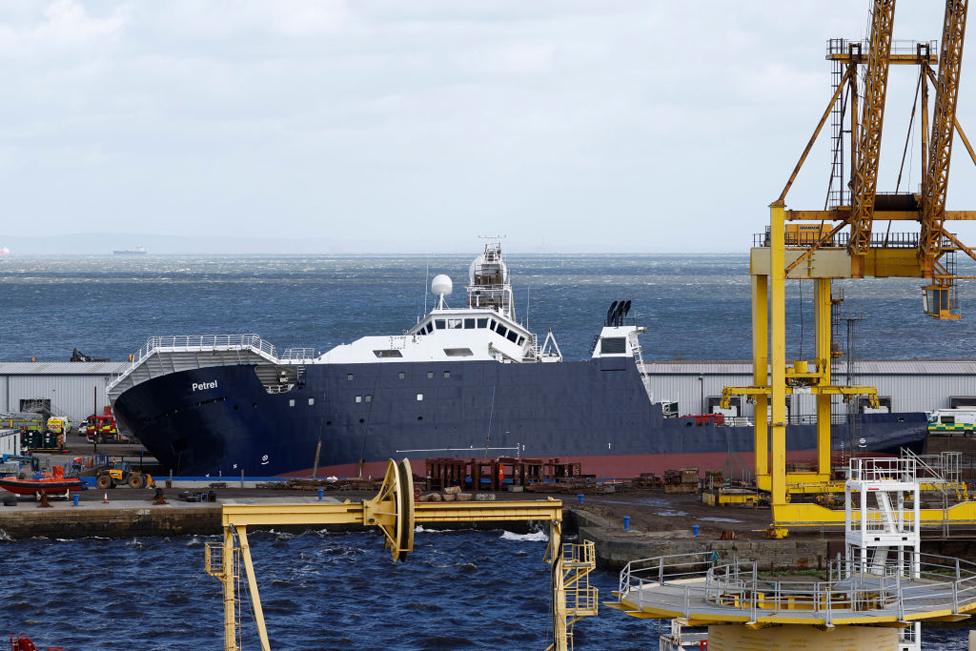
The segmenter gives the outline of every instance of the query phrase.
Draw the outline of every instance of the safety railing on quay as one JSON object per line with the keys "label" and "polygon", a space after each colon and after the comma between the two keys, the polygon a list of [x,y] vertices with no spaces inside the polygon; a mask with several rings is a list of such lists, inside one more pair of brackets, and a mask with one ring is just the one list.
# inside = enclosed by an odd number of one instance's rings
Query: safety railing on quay
{"label": "safety railing on quay", "polygon": [[905,615],[948,610],[954,613],[976,608],[976,563],[931,554],[905,555],[906,561],[886,564],[883,571],[854,571],[856,564],[846,563],[839,558],[829,564],[827,580],[785,580],[763,577],[755,561],[718,563],[712,551],[690,554],[657,557],[632,561],[621,571],[617,595],[640,608],[645,606],[677,612],[690,616],[696,610],[735,610],[756,621],[760,615],[771,616],[781,612],[805,612],[820,616],[829,624],[834,616],[855,614],[894,614],[903,620]]}
{"label": "safety railing on quay", "polygon": [[849,460],[849,470],[848,479],[855,481],[862,481],[873,482],[882,481],[915,482],[918,476],[918,460],[914,457],[902,456],[900,457],[854,457]]}

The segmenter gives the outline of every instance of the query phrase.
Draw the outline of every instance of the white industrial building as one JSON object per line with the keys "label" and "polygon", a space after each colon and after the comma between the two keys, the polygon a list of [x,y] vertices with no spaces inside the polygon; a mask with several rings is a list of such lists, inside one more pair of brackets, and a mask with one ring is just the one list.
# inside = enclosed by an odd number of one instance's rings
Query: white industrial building
{"label": "white industrial building", "polygon": [[[833,383],[877,386],[879,402],[891,412],[925,412],[937,409],[976,405],[976,361],[941,360],[856,361],[852,380],[847,382],[845,362],[836,364],[833,373]],[[724,386],[752,386],[752,364],[748,361],[663,361],[645,363],[645,368],[655,401],[678,400],[680,414],[711,413],[718,405]],[[798,396],[790,410],[791,417],[812,416],[815,412],[814,396]],[[754,407],[741,397],[738,415],[752,417]],[[847,408],[838,396],[835,400],[834,413],[844,413]]]}
{"label": "white industrial building", "polygon": [[0,362],[0,412],[34,411],[38,406],[47,409],[54,415],[69,417],[75,423],[82,421],[93,413],[100,413],[109,403],[106,393],[106,384],[128,364],[121,362]]}

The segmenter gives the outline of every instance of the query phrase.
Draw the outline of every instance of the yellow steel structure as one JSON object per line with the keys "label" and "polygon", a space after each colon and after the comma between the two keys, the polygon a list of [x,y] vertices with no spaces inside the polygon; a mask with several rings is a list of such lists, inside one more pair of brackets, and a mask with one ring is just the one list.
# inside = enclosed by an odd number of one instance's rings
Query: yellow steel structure
{"label": "yellow steel structure", "polygon": [[877,183],[890,56],[895,5],[895,0],[874,0],[871,31],[865,76],[864,105],[852,192],[852,211],[850,223],[850,238],[848,246],[854,265],[858,266],[870,244]]}
{"label": "yellow steel structure", "polygon": [[[844,514],[813,504],[792,504],[790,492],[807,492],[804,486],[829,484],[831,466],[831,404],[834,395],[849,400],[861,395],[876,406],[876,390],[871,387],[834,385],[831,376],[831,282],[835,279],[902,277],[922,279],[927,314],[939,319],[957,319],[953,282],[966,277],[955,275],[953,257],[958,250],[976,260],[976,253],[944,228],[947,220],[976,220],[976,211],[946,211],[945,200],[953,134],[957,132],[975,164],[976,153],[955,115],[968,4],[967,0],[947,0],[940,59],[926,43],[915,44],[913,52],[892,54],[891,37],[895,0],[874,0],[869,52],[862,52],[860,44],[841,42],[847,47],[831,48],[826,57],[845,67],[836,82],[836,88],[778,198],[770,206],[769,232],[751,249],[753,376],[751,387],[728,387],[722,392],[725,407],[732,395],[746,395],[755,403],[755,471],[758,488],[770,493],[774,535],[786,535],[787,527],[843,524]],[[923,173],[920,194],[901,193],[881,199],[876,190],[888,66],[893,63],[917,65],[921,104]],[[840,205],[820,210],[787,210],[786,197],[837,102],[847,102],[851,120],[851,205]],[[811,472],[787,473],[787,397],[800,393],[816,395],[817,433],[816,469]],[[786,284],[789,279],[813,282],[813,310],[816,336],[814,359],[788,362],[786,355]],[[976,503],[965,502],[947,509],[923,510],[921,523],[976,522]],[[918,221],[921,233],[871,236],[874,220]],[[858,116],[857,67],[866,65],[864,108]],[[928,83],[936,88],[935,109],[929,126]],[[931,67],[938,63],[938,78]]]}
{"label": "yellow steel structure", "polygon": [[394,561],[403,561],[413,548],[414,526],[426,523],[549,522],[549,543],[545,559],[552,567],[553,615],[553,644],[548,648],[558,651],[571,650],[573,624],[581,618],[598,615],[598,589],[589,584],[589,574],[596,566],[594,544],[588,540],[580,544],[561,544],[562,502],[553,499],[525,501],[469,502],[415,502],[412,473],[408,459],[398,463],[390,459],[381,491],[371,499],[360,502],[326,503],[315,502],[238,504],[226,502],[222,507],[223,541],[205,546],[205,570],[222,582],[224,607],[224,651],[240,651],[239,609],[241,604],[237,596],[241,565],[244,569],[254,618],[262,651],[271,649],[247,534],[248,526],[329,525],[375,526],[381,530]]}

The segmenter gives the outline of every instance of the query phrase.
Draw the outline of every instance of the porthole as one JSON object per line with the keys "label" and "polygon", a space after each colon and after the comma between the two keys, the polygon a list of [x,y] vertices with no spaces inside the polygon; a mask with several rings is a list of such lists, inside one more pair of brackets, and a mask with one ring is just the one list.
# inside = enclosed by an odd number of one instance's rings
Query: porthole
{"label": "porthole", "polygon": [[352,381],[354,377],[355,376],[351,373],[348,373],[346,377],[347,381]]}
{"label": "porthole", "polygon": [[315,402],[314,398],[309,397],[307,402],[309,406],[313,406]]}
{"label": "porthole", "polygon": [[443,378],[445,379],[449,379],[451,374],[449,370],[445,370],[443,373]]}
{"label": "porthole", "polygon": [[428,371],[426,374],[427,379],[433,379],[434,375],[433,371]]}
{"label": "porthole", "polygon": [[289,399],[289,407],[294,407],[295,405],[295,400],[293,399]]}
{"label": "porthole", "polygon": [[419,421],[423,421],[423,416],[418,416],[417,419]]}
{"label": "porthole", "polygon": [[363,418],[360,418],[358,422],[361,424],[365,422]]}
{"label": "porthole", "polygon": [[399,380],[404,380],[405,378],[405,372],[401,372],[398,372],[397,376]]}

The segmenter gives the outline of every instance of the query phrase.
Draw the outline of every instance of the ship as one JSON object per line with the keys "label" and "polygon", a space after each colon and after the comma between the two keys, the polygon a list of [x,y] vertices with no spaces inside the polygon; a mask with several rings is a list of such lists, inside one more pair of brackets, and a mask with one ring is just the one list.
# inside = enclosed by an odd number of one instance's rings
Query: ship
{"label": "ship", "polygon": [[140,246],[130,249],[119,249],[113,250],[113,254],[119,256],[139,256],[148,254],[148,251],[145,247]]}
{"label": "ship", "polygon": [[[499,242],[489,242],[470,265],[463,307],[449,306],[454,282],[444,274],[432,278],[433,307],[402,334],[365,336],[322,353],[308,347],[279,350],[256,334],[151,337],[107,388],[120,429],[139,440],[162,466],[179,475],[288,475],[351,476],[381,473],[386,459],[407,457],[422,474],[427,459],[511,456],[581,464],[582,472],[600,477],[629,477],[676,468],[743,470],[753,467],[753,426],[743,420],[675,415],[664,401],[655,401],[645,369],[640,337],[646,329],[630,317],[631,300],[612,301],[586,360],[565,360],[552,331],[540,338],[517,319],[508,266]],[[859,414],[849,423],[857,451],[896,452],[904,446],[921,452],[928,426],[925,413]],[[816,433],[813,423],[791,425],[787,439],[791,461],[815,459]],[[848,440],[848,424],[833,427],[836,446]]]}

